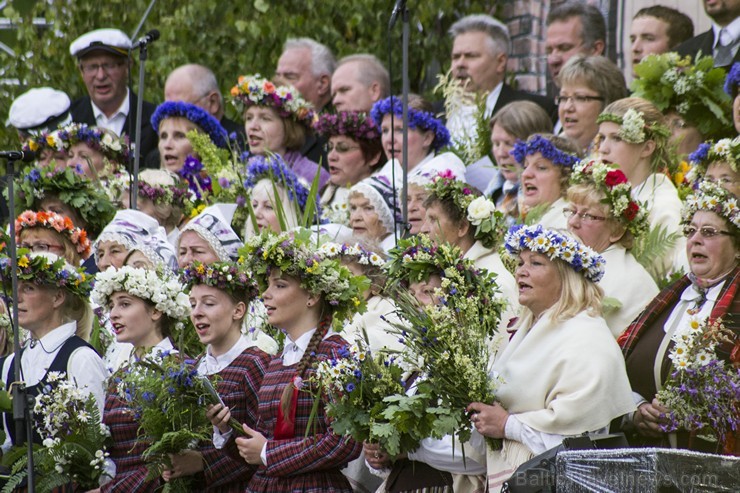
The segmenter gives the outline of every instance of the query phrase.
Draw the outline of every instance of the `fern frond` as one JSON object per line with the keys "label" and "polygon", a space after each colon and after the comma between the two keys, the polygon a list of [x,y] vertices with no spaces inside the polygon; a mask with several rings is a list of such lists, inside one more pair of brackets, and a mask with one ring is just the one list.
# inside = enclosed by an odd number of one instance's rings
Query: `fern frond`
{"label": "fern frond", "polygon": [[656,228],[652,228],[645,234],[635,239],[631,252],[635,258],[650,274],[655,279],[656,283],[667,277],[670,264],[662,260],[675,246],[680,236],[679,232],[668,233],[667,227],[661,226]]}

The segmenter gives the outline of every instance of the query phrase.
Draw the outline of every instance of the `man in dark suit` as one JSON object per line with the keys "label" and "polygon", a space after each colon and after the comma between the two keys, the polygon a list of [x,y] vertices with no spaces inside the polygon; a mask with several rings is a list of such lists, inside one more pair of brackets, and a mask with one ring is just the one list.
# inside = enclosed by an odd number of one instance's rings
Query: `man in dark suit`
{"label": "man in dark suit", "polygon": [[704,0],[704,10],[712,20],[712,25],[709,30],[694,37],[679,45],[676,51],[683,56],[689,55],[694,59],[700,51],[704,55],[713,55],[715,67],[728,67],[740,60],[740,2],[735,0],[719,1]]}
{"label": "man in dark suit", "polygon": [[[119,29],[100,29],[86,33],[70,44],[70,53],[78,59],[78,64],[88,95],[74,101],[69,109],[73,121],[107,129],[118,135],[127,134],[134,145],[137,104],[137,96],[127,86],[131,61],[129,54],[132,44],[130,38]],[[142,110],[141,145],[140,154],[143,158],[157,147],[158,138],[151,126],[150,120],[156,106],[144,100]]]}

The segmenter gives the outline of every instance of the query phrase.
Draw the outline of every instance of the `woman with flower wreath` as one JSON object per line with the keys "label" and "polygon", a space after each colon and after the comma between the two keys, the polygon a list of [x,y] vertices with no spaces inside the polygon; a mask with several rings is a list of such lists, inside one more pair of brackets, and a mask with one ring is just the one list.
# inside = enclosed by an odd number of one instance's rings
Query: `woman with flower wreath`
{"label": "woman with flower wreath", "polygon": [[629,440],[634,445],[688,447],[707,452],[740,455],[740,435],[730,433],[724,442],[718,441],[708,442],[681,429],[672,436],[660,427],[666,424],[665,416],[668,411],[656,398],[658,391],[662,389],[671,371],[670,349],[675,345],[671,340],[674,335],[688,329],[693,319],[709,322],[721,321],[734,337],[720,342],[716,354],[719,359],[737,364],[740,353],[740,327],[737,315],[740,311],[738,292],[740,285],[740,210],[735,196],[711,183],[703,182],[696,194],[688,197],[682,210],[683,232],[687,239],[687,250],[690,272],[660,292],[619,338],[626,362],[627,371],[638,410],[624,421],[626,429],[636,432]]}
{"label": "woman with flower wreath", "polygon": [[36,212],[28,210],[19,215],[15,221],[16,241],[19,247],[27,249],[33,252],[51,252],[64,258],[70,265],[81,266],[91,253],[91,245],[86,232],[82,229],[76,227],[69,218],[52,212]]}
{"label": "woman with flower wreath", "polygon": [[[248,162],[244,184],[251,202],[251,212],[254,218],[250,218],[246,221],[244,237],[249,238],[263,231],[270,231],[278,233],[292,229],[302,224],[305,213],[313,215],[313,211],[305,210],[308,204],[310,191],[301,181],[298,175],[293,172],[280,155],[275,154],[270,156],[256,156],[252,158]],[[314,204],[319,200],[315,197]]]}
{"label": "woman with flower wreath", "polygon": [[658,286],[647,271],[630,253],[635,239],[647,232],[647,213],[645,207],[632,199],[630,184],[623,172],[614,165],[610,165],[594,160],[584,160],[576,165],[571,176],[567,197],[569,204],[564,212],[568,215],[568,230],[584,244],[602,256],[606,263],[604,276],[599,284],[604,292],[604,318],[616,339],[659,291]]}
{"label": "woman with flower wreath", "polygon": [[378,243],[385,253],[395,246],[397,228],[401,221],[400,205],[394,189],[389,179],[383,175],[377,175],[365,179],[354,185],[350,190],[348,201],[350,212],[350,226],[355,236],[364,240]]}
{"label": "woman with flower wreath", "polygon": [[329,172],[299,153],[313,124],[315,115],[313,107],[291,86],[277,86],[259,74],[239,76],[237,84],[231,89],[232,102],[245,121],[245,131],[250,154],[264,156],[271,154],[279,154],[291,170],[308,185],[312,183],[319,173],[319,188],[323,189],[329,181]]}
{"label": "woman with flower wreath", "polygon": [[520,211],[524,220],[528,225],[538,223],[547,228],[558,229],[565,229],[567,224],[562,210],[567,204],[565,197],[572,167],[577,163],[581,155],[575,143],[566,137],[547,134],[534,134],[525,141],[517,141],[511,153],[519,165],[524,168],[520,180]]}
{"label": "woman with flower wreath", "polygon": [[617,165],[632,185],[632,198],[646,206],[650,231],[656,231],[660,228],[668,235],[672,234],[676,237],[673,248],[666,248],[651,271],[656,279],[663,278],[668,271],[686,271],[685,245],[684,238],[680,237],[680,216],[681,202],[676,189],[671,180],[665,173],[672,165],[675,155],[671,152],[668,140],[670,135],[663,116],[655,105],[644,99],[632,97],[619,100],[607,106],[598,118],[599,130],[596,141],[595,154],[604,163]]}
{"label": "woman with flower wreath", "polygon": [[[432,174],[449,168],[463,180],[465,175],[465,164],[454,154],[450,152],[438,154],[440,150],[450,145],[450,134],[442,121],[434,116],[432,105],[419,95],[411,94],[408,101],[408,156],[407,171],[410,178],[418,174]],[[403,139],[402,138],[403,125],[402,116],[403,105],[399,97],[391,96],[375,103],[370,113],[371,117],[381,134],[384,151],[389,160],[379,173],[393,179],[397,184],[402,183],[403,169],[401,164]]]}
{"label": "woman with flower wreath", "polygon": [[183,222],[183,212],[185,208],[185,203],[188,198],[188,189],[180,180],[178,176],[170,171],[162,169],[158,170],[147,169],[140,171],[138,183],[139,191],[138,190],[137,209],[156,219],[167,234],[167,238],[173,245],[177,245],[177,241],[180,233],[178,226]]}
{"label": "woman with flower wreath", "polygon": [[[317,401],[314,413],[314,397],[303,388],[314,372],[314,362],[336,358],[347,346],[347,342],[330,329],[364,308],[361,293],[365,283],[364,278],[355,276],[335,259],[325,259],[317,249],[310,231],[299,231],[277,235],[264,233],[249,240],[241,252],[249,269],[261,287],[269,324],[286,332],[286,342],[281,355],[272,357],[258,393],[259,407],[256,429],[244,425],[247,436],[228,440],[225,448],[232,456],[241,458],[256,469],[246,490],[266,492],[352,492],[351,487],[340,469],[359,455],[361,447],[350,438],[335,436],[326,420],[323,403]],[[230,412],[217,406],[213,409],[219,408],[211,422],[221,430],[226,430]]]}
{"label": "woman with flower wreath", "polygon": [[[47,383],[51,372],[58,372],[86,393],[93,394],[101,411],[104,403],[104,383],[108,374],[99,355],[86,341],[90,333],[93,315],[88,299],[92,285],[92,277],[52,253],[25,253],[21,252],[18,258],[18,298],[16,308],[18,312],[18,323],[31,335],[21,348],[21,354],[5,357],[0,365],[7,390],[14,381],[14,357],[20,358],[21,371],[28,396],[36,396]],[[16,428],[12,413],[6,413],[4,419],[6,440],[2,447],[4,452],[8,451],[11,444],[23,443],[15,434]],[[10,258],[3,256],[0,260],[0,271],[4,286],[8,290],[10,281]],[[34,432],[34,443],[41,443],[39,435]]]}
{"label": "woman with flower wreath", "polygon": [[711,181],[736,196],[740,196],[740,169],[738,165],[740,158],[740,136],[733,139],[722,139],[716,142],[703,142],[689,157],[692,169],[686,177],[697,185],[702,181]]}
{"label": "woman with flower wreath", "polygon": [[481,435],[503,440],[503,448],[497,451],[489,451],[487,466],[489,491],[498,491],[501,486],[522,463],[561,443],[564,437],[589,432],[606,431],[612,420],[634,410],[629,383],[618,345],[601,315],[602,290],[596,284],[604,274],[604,259],[588,247],[561,233],[537,226],[514,226],[505,237],[506,249],[519,258],[515,275],[519,288],[519,302],[522,307],[513,338],[494,362],[493,369],[502,380],[493,403],[472,403],[468,406],[474,426]]}
{"label": "woman with flower wreath", "polygon": [[328,168],[330,176],[329,181],[321,197],[321,203],[324,208],[324,217],[332,223],[346,225],[350,222],[347,201],[349,190],[353,185],[377,172],[381,167],[383,152],[380,134],[374,123],[365,112],[341,112],[337,114],[321,114],[314,124],[314,131],[327,140],[327,150]]}
{"label": "woman with flower wreath", "polygon": [[[184,292],[185,287],[172,273],[124,266],[117,270],[110,269],[97,274],[92,300],[106,311],[114,330],[117,343],[131,343],[135,348],[130,358],[137,361],[147,355],[164,356],[176,351],[170,337],[176,326],[186,320],[190,312],[189,298]],[[106,394],[103,421],[110,429],[112,441],[110,449],[110,458],[116,466],[115,474],[111,481],[101,486],[100,492],[118,491],[137,492],[153,491],[162,486],[161,478],[148,479],[149,471],[141,453],[150,445],[139,436],[139,425],[130,404],[118,391],[117,380],[112,378]],[[121,368],[127,364],[122,361]]]}
{"label": "woman with flower wreath", "polygon": [[658,55],[652,54],[644,58],[633,68],[637,77],[631,84],[632,96],[646,99],[655,105],[664,115],[671,134],[670,143],[675,146],[678,159],[672,165],[671,171],[704,141],[709,139],[716,140],[734,136],[731,98],[723,90],[726,73],[724,69],[713,67],[713,57],[709,56],[696,57],[693,61],[690,57],[682,57],[676,53],[671,52]]}
{"label": "woman with flower wreath", "polygon": [[60,169],[65,168],[69,154],[68,150],[69,146],[67,140],[69,135],[65,134],[60,134],[59,130],[45,131],[37,135],[33,135],[28,138],[23,145],[23,149],[36,153],[36,165],[39,167],[46,167],[53,164],[55,169]]}
{"label": "woman with flower wreath", "polygon": [[[257,427],[257,394],[271,356],[277,352],[277,343],[263,333],[258,340],[242,335],[241,331],[249,303],[258,296],[257,286],[243,266],[232,262],[216,262],[206,265],[196,261],[183,271],[183,279],[189,291],[191,310],[191,320],[201,342],[207,346],[197,365],[199,375],[219,375],[216,390],[236,420],[250,427]],[[196,480],[192,486],[200,491],[219,492],[244,492],[255,469],[248,466],[241,460],[236,460],[216,449],[210,440],[200,444],[199,448],[171,456],[172,466],[161,475],[165,481],[184,476],[195,476]]]}
{"label": "woman with flower wreath", "polygon": [[83,123],[72,123],[60,128],[59,132],[68,134],[67,143],[69,156],[66,161],[66,166],[82,170],[83,174],[91,179],[105,179],[116,174],[121,169],[128,165],[130,157],[130,150],[127,136],[119,137],[107,129],[96,127],[91,127]]}
{"label": "woman with flower wreath", "polygon": [[94,240],[113,217],[116,211],[115,207],[99,183],[89,179],[72,168],[57,169],[53,166],[39,167],[30,166],[25,168],[17,180],[15,189],[16,199],[16,216],[27,210],[54,212],[71,219],[74,225],[86,231],[90,241]]}
{"label": "woman with flower wreath", "polygon": [[194,131],[208,135],[212,142],[219,148],[228,148],[228,133],[215,118],[203,109],[192,104],[180,101],[167,101],[157,107],[151,118],[152,127],[159,137],[158,149],[160,157],[160,168],[182,175],[189,171],[185,167],[187,157],[193,155],[193,147],[187,137],[188,132]]}
{"label": "woman with flower wreath", "polygon": [[438,174],[428,187],[429,195],[423,204],[426,211],[425,220],[420,232],[426,234],[436,243],[448,243],[459,248],[465,258],[471,260],[476,268],[495,274],[497,284],[500,288],[509,306],[508,314],[501,318],[504,329],[510,317],[515,316],[518,309],[516,284],[514,278],[504,265],[498,252],[503,240],[505,228],[503,215],[497,211],[492,201],[480,195],[478,191],[461,181],[457,181],[451,171],[447,170]]}

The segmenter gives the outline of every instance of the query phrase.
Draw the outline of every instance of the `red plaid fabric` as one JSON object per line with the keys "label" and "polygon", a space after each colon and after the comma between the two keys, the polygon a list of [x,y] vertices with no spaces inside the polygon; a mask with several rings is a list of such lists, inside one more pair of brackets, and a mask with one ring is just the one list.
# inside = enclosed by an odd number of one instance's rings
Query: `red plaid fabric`
{"label": "red plaid fabric", "polygon": [[[283,388],[292,382],[294,375],[294,366],[283,367],[280,355],[272,359],[266,372],[259,393],[259,420],[257,428],[267,439],[267,466],[260,466],[250,482],[247,491],[254,492],[300,492],[311,493],[352,492],[352,488],[340,469],[360,455],[362,445],[347,437],[341,437],[332,433],[326,418],[323,405],[319,405],[319,409],[311,424],[311,433],[305,439],[309,418],[314,401],[309,392],[299,392],[296,409],[295,439],[273,440],[273,433]],[[318,359],[336,358],[338,350],[348,344],[340,337],[335,335],[323,340],[316,351]],[[236,448],[232,438],[229,444],[232,455]],[[313,370],[308,370],[303,377],[306,381]]]}

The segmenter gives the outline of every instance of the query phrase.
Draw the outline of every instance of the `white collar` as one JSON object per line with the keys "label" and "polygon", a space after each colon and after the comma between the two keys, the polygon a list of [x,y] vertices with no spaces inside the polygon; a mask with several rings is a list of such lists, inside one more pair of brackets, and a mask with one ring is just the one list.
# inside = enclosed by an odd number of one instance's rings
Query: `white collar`
{"label": "white collar", "polygon": [[312,337],[316,330],[316,327],[303,334],[299,338],[294,341],[291,340],[290,336],[286,334],[286,340],[285,345],[282,352],[282,356],[285,357],[287,353],[292,352],[299,352],[302,356],[305,352]]}
{"label": "white collar", "polygon": [[[736,17],[731,23],[724,27],[724,28],[731,36],[733,41],[731,44],[736,43],[740,38],[740,17]],[[716,48],[720,40],[720,32],[723,28],[714,23],[712,23],[712,27],[714,39],[713,48]]]}
{"label": "white collar", "polygon": [[251,345],[245,336],[242,335],[230,349],[222,355],[214,356],[211,351],[212,347],[209,345],[206,349],[206,353],[199,365],[199,373],[202,372],[207,375],[211,375],[219,372],[230,365],[241,353]]}
{"label": "white collar", "polygon": [[151,348],[149,354],[155,356],[161,355],[163,353],[175,353],[179,352],[174,348],[172,341],[168,338],[165,338]]}
{"label": "white collar", "polygon": [[[683,301],[688,301],[693,302],[701,298],[702,294],[692,282],[681,294],[680,299]],[[726,281],[724,280],[713,286],[706,291],[706,300],[714,305],[719,298],[719,294]]]}
{"label": "white collar", "polygon": [[127,116],[130,110],[130,95],[128,89],[127,89],[125,98],[119,108],[109,117],[103,113],[103,111],[96,105],[91,98],[91,104],[96,122],[101,116],[107,120],[111,119],[115,117],[120,114]]}
{"label": "white collar", "polygon": [[[38,344],[34,343],[34,347],[38,345],[41,346],[47,350],[60,346],[65,341],[74,335],[76,331],[77,325],[77,321],[73,321],[63,324],[52,330],[38,340]],[[29,338],[27,344],[33,343],[33,338]]]}
{"label": "white collar", "polygon": [[486,101],[486,115],[491,116],[494,108],[501,93],[503,85],[503,81],[498,83],[488,95]]}

